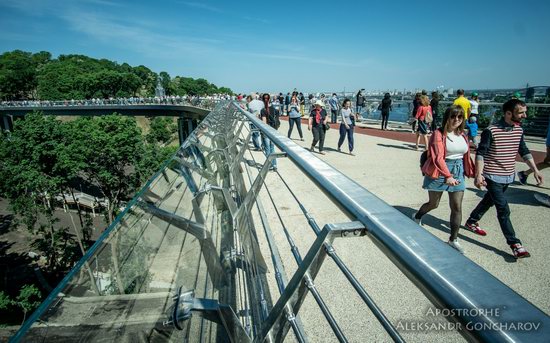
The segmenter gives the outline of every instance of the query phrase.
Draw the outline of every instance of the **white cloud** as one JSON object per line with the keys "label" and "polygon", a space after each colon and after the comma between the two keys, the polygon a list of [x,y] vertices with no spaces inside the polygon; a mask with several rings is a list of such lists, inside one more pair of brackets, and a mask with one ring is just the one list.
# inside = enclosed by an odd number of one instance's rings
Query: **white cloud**
{"label": "white cloud", "polygon": [[179,3],[193,8],[200,9],[213,12],[219,13],[223,13],[223,12],[220,8],[208,5],[203,3],[181,1],[177,3]]}

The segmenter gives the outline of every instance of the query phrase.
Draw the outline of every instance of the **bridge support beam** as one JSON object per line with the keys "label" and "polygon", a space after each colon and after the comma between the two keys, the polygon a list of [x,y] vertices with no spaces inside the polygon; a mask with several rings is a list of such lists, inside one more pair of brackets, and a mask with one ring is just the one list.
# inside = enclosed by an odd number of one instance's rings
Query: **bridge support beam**
{"label": "bridge support beam", "polygon": [[195,119],[182,117],[178,117],[178,134],[180,147],[182,145],[185,140],[193,131],[197,126],[199,122]]}
{"label": "bridge support beam", "polygon": [[4,115],[0,115],[1,119],[0,120],[0,126],[2,130],[2,132],[6,132],[6,131],[10,132],[13,131],[13,118],[12,116],[7,114],[2,114]]}

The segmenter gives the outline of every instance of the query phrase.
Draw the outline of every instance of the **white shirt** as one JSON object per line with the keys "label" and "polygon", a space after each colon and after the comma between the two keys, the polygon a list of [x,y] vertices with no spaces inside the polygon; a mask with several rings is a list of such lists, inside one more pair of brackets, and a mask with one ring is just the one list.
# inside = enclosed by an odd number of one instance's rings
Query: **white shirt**
{"label": "white shirt", "polygon": [[477,101],[473,100],[469,100],[469,101],[471,105],[471,114],[475,114],[476,115],[478,114],[478,110],[479,104]]}
{"label": "white shirt", "polygon": [[352,124],[351,120],[352,112],[351,108],[346,109],[344,108],[341,110],[342,122],[348,123],[346,124],[350,125]]}
{"label": "white shirt", "polygon": [[256,99],[249,102],[251,103],[248,104],[248,108],[250,112],[254,114],[259,116],[260,114],[261,109],[265,108],[264,107],[264,105],[262,101]]}
{"label": "white shirt", "polygon": [[453,132],[448,132],[446,139],[446,154],[445,159],[450,160],[462,159],[464,154],[468,151],[468,146],[465,139],[462,135],[457,135]]}

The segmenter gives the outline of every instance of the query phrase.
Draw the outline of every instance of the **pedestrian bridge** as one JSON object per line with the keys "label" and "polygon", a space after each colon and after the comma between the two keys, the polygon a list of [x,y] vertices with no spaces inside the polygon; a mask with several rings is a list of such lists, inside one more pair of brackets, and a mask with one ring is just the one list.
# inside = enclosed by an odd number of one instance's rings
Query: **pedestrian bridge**
{"label": "pedestrian bridge", "polygon": [[[550,319],[546,313],[469,258],[456,252],[427,230],[346,175],[231,102],[219,103],[187,138],[178,151],[150,180],[16,334],[11,341],[230,341],[234,342],[293,341],[304,342],[435,341],[547,342],[550,334]],[[274,142],[280,151],[266,158],[261,152],[252,151],[249,144],[253,126]],[[407,196],[395,181],[395,188],[388,187],[385,191]],[[268,169],[272,158],[279,159],[277,173]]]}

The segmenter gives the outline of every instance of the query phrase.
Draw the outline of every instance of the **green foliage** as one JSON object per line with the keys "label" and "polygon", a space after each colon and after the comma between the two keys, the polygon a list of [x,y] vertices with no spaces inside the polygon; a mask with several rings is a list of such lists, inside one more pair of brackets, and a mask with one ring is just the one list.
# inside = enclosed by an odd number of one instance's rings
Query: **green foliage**
{"label": "green foliage", "polygon": [[25,321],[27,313],[31,312],[39,306],[41,301],[41,294],[37,287],[33,285],[25,285],[21,290],[14,303],[21,308],[24,314],[23,322]]}
{"label": "green foliage", "polygon": [[3,292],[5,291],[0,291],[0,310],[4,311],[5,310],[6,310],[12,306],[14,302],[10,299],[8,295]]}
{"label": "green foliage", "polygon": [[172,79],[168,73],[163,71],[158,75],[143,65],[133,67],[126,63],[120,64],[104,59],[96,59],[81,55],[61,55],[56,59],[52,59],[49,52],[44,51],[34,54],[27,52],[17,50],[0,55],[0,99],[7,100],[35,99],[50,100],[79,99],[140,96],[145,97],[154,96],[158,79],[168,95],[207,95],[218,93],[233,94],[230,88],[223,87],[219,88],[215,85],[202,78],[196,79],[177,76]]}
{"label": "green foliage", "polygon": [[150,121],[150,130],[146,138],[149,143],[159,143],[164,145],[170,143],[174,138],[177,131],[177,125],[172,118],[164,117],[153,117]]}
{"label": "green foliage", "polygon": [[47,53],[43,52],[33,55],[32,53],[15,50],[16,51],[3,53],[0,57],[0,99],[7,100],[18,100],[28,98],[36,87],[36,77],[37,69],[41,68],[43,63],[47,63],[49,57]]}

